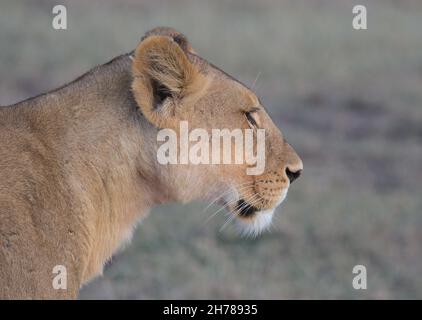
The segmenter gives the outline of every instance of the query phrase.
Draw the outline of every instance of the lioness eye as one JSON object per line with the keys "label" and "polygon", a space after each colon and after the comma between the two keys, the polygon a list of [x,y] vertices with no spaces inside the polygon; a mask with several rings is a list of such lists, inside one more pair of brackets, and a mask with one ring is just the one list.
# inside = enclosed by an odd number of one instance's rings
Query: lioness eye
{"label": "lioness eye", "polygon": [[253,115],[252,112],[245,112],[246,117],[248,121],[252,126],[257,127],[257,123],[256,120],[255,120]]}

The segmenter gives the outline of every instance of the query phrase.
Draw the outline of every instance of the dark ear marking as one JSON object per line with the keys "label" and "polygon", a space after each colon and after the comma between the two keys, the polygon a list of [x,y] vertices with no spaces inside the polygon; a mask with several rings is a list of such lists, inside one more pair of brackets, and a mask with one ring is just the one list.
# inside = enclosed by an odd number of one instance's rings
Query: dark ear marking
{"label": "dark ear marking", "polygon": [[154,102],[154,107],[158,107],[168,98],[172,96],[171,91],[170,89],[163,84],[152,78],[151,83],[151,84],[153,92]]}
{"label": "dark ear marking", "polygon": [[180,34],[179,34],[175,36],[174,35],[173,39],[185,52],[189,51],[189,44],[187,39],[184,35]]}

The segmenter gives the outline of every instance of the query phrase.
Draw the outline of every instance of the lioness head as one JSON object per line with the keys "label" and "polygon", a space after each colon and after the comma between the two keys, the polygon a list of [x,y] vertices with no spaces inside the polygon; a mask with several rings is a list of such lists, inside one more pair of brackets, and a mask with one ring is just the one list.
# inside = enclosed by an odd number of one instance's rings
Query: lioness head
{"label": "lioness head", "polygon": [[[211,199],[216,197],[219,202],[224,205],[246,233],[256,234],[268,227],[271,222],[274,210],[286,197],[290,184],[299,177],[303,168],[302,161],[277,128],[253,91],[232,77],[197,55],[184,35],[170,28],[156,28],[146,34],[134,53],[132,70],[133,76],[132,88],[136,102],[142,114],[157,131],[161,129],[170,129],[181,135],[180,122],[187,122],[190,130],[204,129],[212,135],[213,129],[227,129],[232,132],[236,129],[250,129],[255,133],[253,141],[257,141],[257,131],[264,128],[265,146],[265,166],[260,174],[248,174],[247,170],[251,163],[217,164],[212,163],[206,164],[183,163],[164,165],[154,162],[158,186],[160,185],[164,197],[168,200],[187,202],[196,199]],[[179,158],[184,152],[182,144],[175,145]],[[235,138],[230,141],[235,151]],[[257,144],[253,144],[252,150],[257,151]],[[157,151],[161,143],[155,141]],[[190,145],[196,142],[191,140]]]}

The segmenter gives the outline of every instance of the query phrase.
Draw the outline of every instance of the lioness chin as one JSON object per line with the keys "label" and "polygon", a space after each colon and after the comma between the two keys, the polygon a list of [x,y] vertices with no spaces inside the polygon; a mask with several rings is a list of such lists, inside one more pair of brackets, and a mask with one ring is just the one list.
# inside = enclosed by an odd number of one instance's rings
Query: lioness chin
{"label": "lioness chin", "polygon": [[[221,193],[220,203],[225,206],[247,233],[258,233],[269,226],[275,207],[283,201],[291,182],[298,177],[302,169],[302,162],[274,124],[255,95],[250,89],[197,55],[184,35],[170,28],[156,28],[145,34],[135,51],[118,57],[106,64],[95,68],[71,83],[51,92],[0,109],[0,298],[76,298],[81,285],[102,272],[103,265],[130,235],[137,221],[146,216],[150,208],[157,204],[173,201],[186,203],[195,199],[210,199]],[[163,128],[178,129],[180,121],[188,121],[191,128],[265,129],[265,171],[259,175],[246,175],[247,164],[205,165],[160,165],[157,161],[157,133]],[[67,285],[66,290],[53,288],[54,269],[57,265],[66,267]]]}

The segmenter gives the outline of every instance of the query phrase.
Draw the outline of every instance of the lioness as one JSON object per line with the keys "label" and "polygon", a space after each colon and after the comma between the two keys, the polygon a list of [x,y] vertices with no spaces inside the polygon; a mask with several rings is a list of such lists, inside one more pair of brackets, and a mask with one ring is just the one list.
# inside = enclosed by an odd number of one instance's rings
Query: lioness
{"label": "lioness", "polygon": [[[157,28],[147,32],[134,52],[120,56],[105,64],[95,68],[72,82],[58,89],[10,106],[0,107],[0,298],[76,298],[81,285],[96,275],[101,274],[104,264],[121,245],[130,238],[137,221],[146,216],[150,208],[157,204],[173,201],[185,203],[197,199],[208,199],[222,193],[219,200],[247,231],[257,233],[269,226],[275,207],[284,200],[291,182],[298,177],[302,169],[302,161],[283,137],[266,112],[255,94],[247,87],[197,55],[184,35],[170,28]],[[163,128],[177,128],[181,120],[188,121],[191,128],[240,128],[265,129],[265,173],[258,175],[246,175],[247,164],[205,165],[160,165],[157,161],[157,132]],[[65,266],[67,273],[67,289],[53,288],[54,266]]]}

